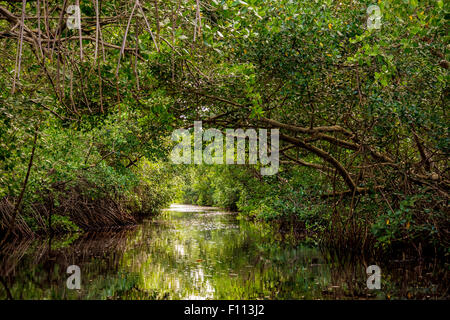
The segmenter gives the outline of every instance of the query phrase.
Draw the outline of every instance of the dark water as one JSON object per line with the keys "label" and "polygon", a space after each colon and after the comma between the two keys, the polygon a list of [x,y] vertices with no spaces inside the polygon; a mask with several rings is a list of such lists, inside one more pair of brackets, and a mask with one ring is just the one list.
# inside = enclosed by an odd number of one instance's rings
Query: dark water
{"label": "dark water", "polygon": [[[269,227],[238,220],[235,215],[212,208],[174,205],[153,221],[147,221],[135,228],[113,232],[69,236],[65,238],[23,242],[11,244],[0,251],[0,299],[235,299],[431,299],[448,298],[448,267],[435,263],[420,263],[416,261],[392,261],[381,265],[381,290],[368,290],[366,268],[372,261],[345,262],[329,262],[318,249],[302,245],[287,244],[275,240],[276,236]],[[67,275],[66,270],[69,265],[79,265],[81,272],[81,290],[69,290],[66,286]]]}

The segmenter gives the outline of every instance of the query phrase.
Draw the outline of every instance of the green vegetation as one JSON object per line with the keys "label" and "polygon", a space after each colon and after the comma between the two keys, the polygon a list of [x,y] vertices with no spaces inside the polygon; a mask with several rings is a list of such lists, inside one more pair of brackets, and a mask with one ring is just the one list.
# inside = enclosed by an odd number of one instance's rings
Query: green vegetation
{"label": "green vegetation", "polygon": [[[3,262],[0,268],[0,299],[8,298],[8,293],[15,299],[179,299],[193,298],[234,299],[364,299],[444,299],[448,298],[448,280],[446,268],[421,263],[419,268],[411,268],[403,263],[387,263],[377,262],[383,270],[382,290],[376,291],[368,290],[366,284],[365,261],[332,263],[326,260],[317,248],[283,242],[273,240],[279,234],[272,231],[267,225],[240,220],[225,212],[209,210],[197,212],[164,212],[158,219],[164,223],[145,222],[134,229],[83,236],[75,240],[70,246],[64,247],[54,242],[23,245],[10,251],[0,251],[0,257]],[[68,256],[83,269],[80,290],[68,290],[65,285]]]}
{"label": "green vegetation", "polygon": [[[338,252],[368,253],[376,250],[412,249],[417,254],[431,253],[447,257],[449,252],[449,228],[448,205],[450,182],[448,167],[449,140],[448,123],[448,25],[449,3],[444,1],[381,0],[377,2],[382,16],[380,29],[367,28],[369,1],[230,0],[104,1],[81,1],[82,30],[67,28],[65,11],[70,1],[57,5],[42,1],[0,1],[0,234],[4,237],[95,229],[128,225],[154,213],[176,199],[204,205],[216,205],[240,211],[242,217],[276,222],[285,235],[304,236]],[[172,130],[192,126],[195,120],[202,120],[205,128],[280,128],[280,172],[273,176],[260,176],[260,164],[233,166],[176,166],[168,163]]]}

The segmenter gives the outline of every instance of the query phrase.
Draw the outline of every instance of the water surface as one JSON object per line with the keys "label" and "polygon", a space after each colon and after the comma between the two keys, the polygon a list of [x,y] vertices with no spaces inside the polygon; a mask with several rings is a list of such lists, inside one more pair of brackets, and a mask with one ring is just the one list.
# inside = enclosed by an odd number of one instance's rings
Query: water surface
{"label": "water surface", "polygon": [[[117,231],[68,236],[64,238],[14,243],[2,249],[0,253],[0,299],[220,299],[351,299],[448,298],[448,286],[447,267],[410,261],[393,261],[382,265],[382,290],[367,290],[365,269],[367,265],[375,263],[363,261],[341,263],[328,261],[317,248],[277,241],[277,235],[267,226],[239,220],[234,214],[214,208],[182,205],[173,205],[159,216],[134,228]],[[66,286],[66,270],[69,265],[78,265],[81,270],[81,290],[69,290]]]}

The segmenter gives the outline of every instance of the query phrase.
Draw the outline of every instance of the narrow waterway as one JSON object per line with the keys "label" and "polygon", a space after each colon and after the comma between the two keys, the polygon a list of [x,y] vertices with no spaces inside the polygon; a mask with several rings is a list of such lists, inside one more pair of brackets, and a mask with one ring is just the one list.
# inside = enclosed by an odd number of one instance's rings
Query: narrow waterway
{"label": "narrow waterway", "polygon": [[[15,243],[3,248],[0,253],[0,299],[12,298],[17,299],[334,299],[439,298],[448,297],[447,270],[430,264],[425,265],[412,261],[393,261],[388,265],[382,265],[382,290],[368,290],[367,285],[366,262],[331,263],[326,261],[318,249],[313,247],[276,241],[274,233],[267,226],[239,220],[234,214],[213,208],[183,205],[173,205],[159,216],[134,228],[124,230],[68,236],[64,238]],[[81,289],[77,290],[68,290],[66,282],[69,276],[66,272],[68,265],[80,266]]]}

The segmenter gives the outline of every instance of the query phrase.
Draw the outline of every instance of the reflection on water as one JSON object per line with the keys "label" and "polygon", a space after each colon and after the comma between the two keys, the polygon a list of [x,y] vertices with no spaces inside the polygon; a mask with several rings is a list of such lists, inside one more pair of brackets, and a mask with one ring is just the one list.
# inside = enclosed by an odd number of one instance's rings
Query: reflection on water
{"label": "reflection on water", "polygon": [[[174,205],[154,220],[145,222],[138,227],[117,232],[98,233],[63,239],[42,241],[32,241],[10,244],[0,251],[0,299],[12,298],[17,299],[262,299],[411,298],[448,298],[448,286],[447,267],[414,262],[398,261],[380,265],[382,269],[382,290],[367,290],[365,268],[370,264],[363,261],[348,263],[331,263],[325,261],[319,250],[300,245],[283,244],[274,240],[274,236],[268,227],[238,220],[234,215],[215,208],[179,205]],[[70,290],[66,289],[67,267],[73,264],[81,267],[81,290]]]}

